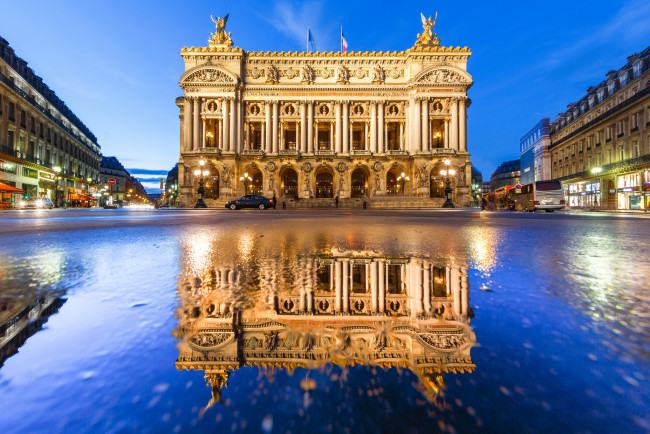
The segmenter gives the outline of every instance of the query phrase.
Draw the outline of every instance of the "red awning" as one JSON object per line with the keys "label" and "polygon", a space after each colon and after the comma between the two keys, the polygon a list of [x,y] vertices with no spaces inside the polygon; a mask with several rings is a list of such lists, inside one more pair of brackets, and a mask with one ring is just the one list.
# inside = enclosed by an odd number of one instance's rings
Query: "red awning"
{"label": "red awning", "polygon": [[21,193],[25,195],[26,191],[8,185],[0,182],[0,193]]}

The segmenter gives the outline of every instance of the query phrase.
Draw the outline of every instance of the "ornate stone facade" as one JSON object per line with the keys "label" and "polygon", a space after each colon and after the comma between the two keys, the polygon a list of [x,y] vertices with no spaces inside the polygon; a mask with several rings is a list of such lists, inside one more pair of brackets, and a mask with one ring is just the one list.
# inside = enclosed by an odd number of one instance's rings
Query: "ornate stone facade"
{"label": "ornate stone facade", "polygon": [[[465,69],[471,51],[467,48],[442,47],[433,31],[435,21],[423,19],[424,31],[414,47],[402,52],[328,52],[248,52],[233,46],[231,38],[225,36],[225,20],[215,21],[220,39],[213,36],[208,47],[184,48],[181,52],[186,67],[179,83],[185,94],[176,101],[180,110],[181,134],[179,169],[180,201],[185,207],[195,202],[198,180],[193,174],[203,159],[210,174],[206,180],[206,198],[209,205],[248,193],[305,198],[362,197],[372,201],[396,195],[403,195],[423,200],[438,197],[441,204],[444,191],[440,170],[447,158],[457,174],[452,181],[455,201],[464,206],[469,200],[471,172],[470,156],[467,151],[466,110],[469,105],[467,91],[472,85],[472,78]],[[252,180],[243,184],[244,172]]]}

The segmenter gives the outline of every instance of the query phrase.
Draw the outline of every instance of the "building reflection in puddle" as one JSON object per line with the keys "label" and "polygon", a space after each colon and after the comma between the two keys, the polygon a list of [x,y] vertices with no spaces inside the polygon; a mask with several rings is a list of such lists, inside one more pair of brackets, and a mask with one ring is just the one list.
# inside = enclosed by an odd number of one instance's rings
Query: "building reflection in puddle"
{"label": "building reflection in puddle", "polygon": [[335,365],[345,369],[354,365],[406,368],[416,374],[422,391],[431,401],[445,389],[443,374],[472,372],[475,367],[469,352],[477,342],[469,323],[473,315],[469,302],[469,288],[465,269],[457,266],[442,266],[422,258],[401,256],[386,256],[375,253],[330,249],[314,256],[301,256],[280,246],[280,257],[254,259],[246,247],[247,259],[233,258],[230,250],[230,265],[215,258],[212,270],[203,269],[202,278],[190,266],[185,268],[186,275],[195,275],[181,280],[180,290],[179,324],[175,332],[180,341],[176,369],[204,371],[207,382],[212,389],[212,398],[206,409],[221,400],[222,389],[236,370],[244,366],[262,367],[268,370],[301,368],[320,369]]}

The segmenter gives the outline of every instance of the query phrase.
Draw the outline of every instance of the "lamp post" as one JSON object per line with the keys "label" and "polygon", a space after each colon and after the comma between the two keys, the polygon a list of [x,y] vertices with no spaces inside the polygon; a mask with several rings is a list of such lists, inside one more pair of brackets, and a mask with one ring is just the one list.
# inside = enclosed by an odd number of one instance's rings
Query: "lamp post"
{"label": "lamp post", "polygon": [[204,201],[204,195],[205,191],[204,186],[204,181],[203,177],[209,175],[209,171],[200,169],[205,165],[205,161],[203,159],[199,159],[199,164],[201,168],[194,171],[195,176],[199,176],[199,186],[197,190],[198,195],[198,199],[193,208],[208,208]]}
{"label": "lamp post", "polygon": [[54,205],[57,209],[59,206],[59,175],[62,170],[60,166],[54,166],[53,169],[55,172],[55,203]]}
{"label": "lamp post", "polygon": [[207,143],[208,147],[211,147],[212,145],[212,140],[214,136],[211,131],[206,133]]}
{"label": "lamp post", "polygon": [[[452,168],[450,169],[445,169],[441,170],[440,174],[445,178],[445,194],[446,200],[442,206],[444,208],[455,208],[452,198],[452,194],[451,181],[450,177],[455,175],[456,171]],[[444,163],[447,168],[451,163],[449,159],[446,159]]]}
{"label": "lamp post", "polygon": [[404,172],[403,171],[397,179],[398,183],[399,181],[401,185],[401,194],[404,195],[405,195],[405,183],[411,179],[407,176],[406,177]]}
{"label": "lamp post", "polygon": [[245,195],[248,194],[248,185],[251,180],[252,182],[252,179],[246,171],[241,178],[240,176],[240,182],[241,180],[244,184],[245,190]]}

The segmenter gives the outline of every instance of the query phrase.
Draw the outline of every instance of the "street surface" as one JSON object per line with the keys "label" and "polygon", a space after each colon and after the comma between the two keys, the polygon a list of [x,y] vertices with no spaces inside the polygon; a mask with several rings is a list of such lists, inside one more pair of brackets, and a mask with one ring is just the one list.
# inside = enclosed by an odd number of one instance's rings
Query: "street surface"
{"label": "street surface", "polygon": [[[37,299],[57,299],[59,304],[45,315],[42,328],[29,332],[0,366],[0,426],[3,432],[248,430],[273,432],[336,431],[440,431],[635,432],[650,431],[650,370],[648,346],[650,335],[650,227],[647,215],[599,213],[519,213],[466,210],[339,210],[160,210],[150,211],[94,210],[0,211],[0,307],[17,311]],[[443,297],[457,297],[445,289],[460,282],[470,293],[462,316],[476,340],[471,345],[472,372],[446,372],[438,385],[423,386],[414,362],[413,347],[403,345],[398,329],[386,328],[384,341],[374,340],[350,356],[351,365],[330,364],[316,369],[266,370],[237,356],[226,385],[215,395],[207,385],[201,366],[177,371],[179,352],[189,335],[187,326],[200,314],[231,308],[229,323],[263,320],[270,293],[296,294],[322,277],[309,265],[343,256],[361,264],[380,260],[390,264],[433,264]],[[313,343],[301,357],[318,350],[318,340],[342,322],[363,318],[359,302],[368,268],[350,268],[351,314],[333,317],[333,322],[317,322],[323,317],[312,313],[298,341],[308,335]],[[406,317],[412,330],[442,325],[451,311],[420,304],[411,297],[404,302],[420,313]],[[382,369],[371,361],[391,348],[408,356],[401,368]],[[394,312],[362,323],[370,327],[400,319],[395,303]],[[455,352],[438,351],[449,364]],[[266,341],[258,350],[279,351]],[[228,302],[210,304],[215,294]],[[398,275],[386,275],[387,286]]]}

